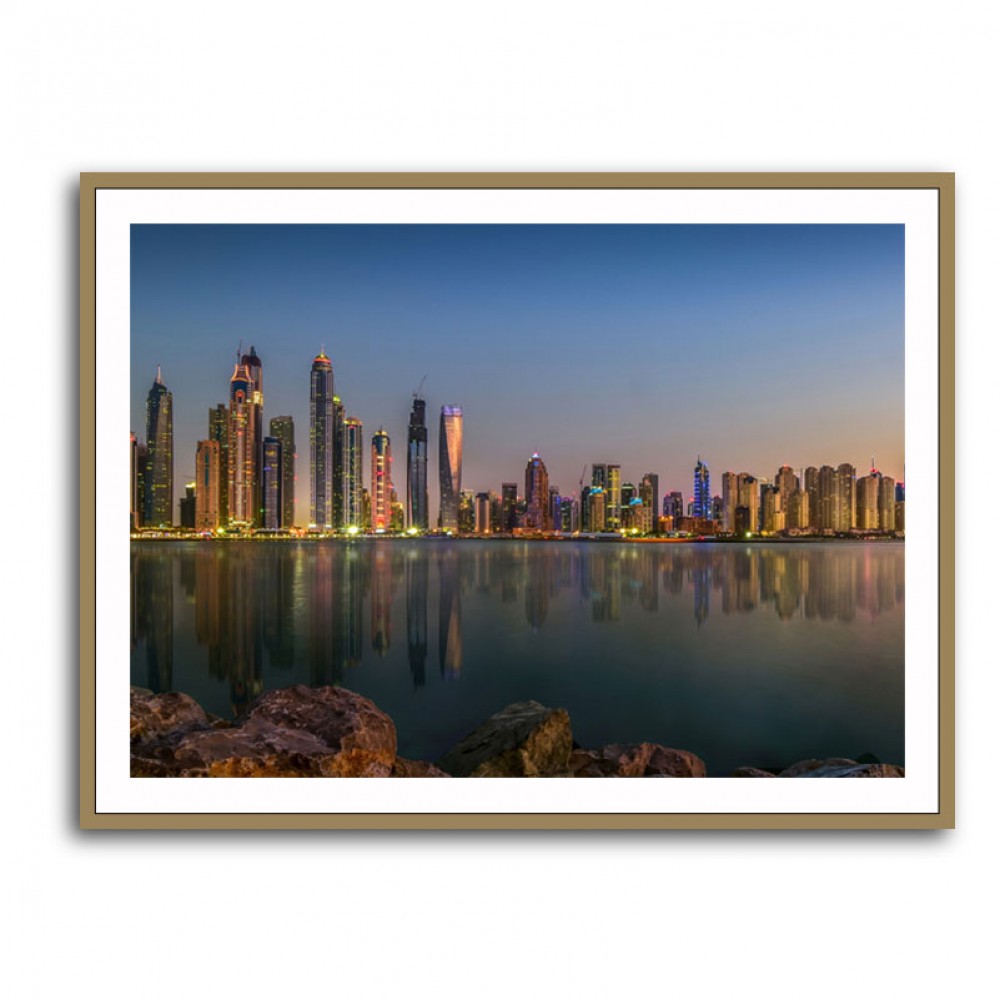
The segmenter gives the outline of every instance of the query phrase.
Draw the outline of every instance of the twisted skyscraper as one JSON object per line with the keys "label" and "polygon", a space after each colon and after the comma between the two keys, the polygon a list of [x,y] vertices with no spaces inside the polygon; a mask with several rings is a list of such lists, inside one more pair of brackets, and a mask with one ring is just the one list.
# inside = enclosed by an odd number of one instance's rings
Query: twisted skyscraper
{"label": "twisted skyscraper", "polygon": [[458,510],[461,487],[463,434],[463,415],[461,407],[456,405],[446,405],[441,408],[439,442],[439,462],[440,508],[439,525],[442,530],[454,532],[458,532]]}

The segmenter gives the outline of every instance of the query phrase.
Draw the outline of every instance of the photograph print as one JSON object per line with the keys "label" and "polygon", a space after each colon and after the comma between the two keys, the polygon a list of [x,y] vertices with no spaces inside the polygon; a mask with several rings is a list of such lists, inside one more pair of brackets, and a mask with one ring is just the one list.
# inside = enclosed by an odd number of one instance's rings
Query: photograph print
{"label": "photograph print", "polygon": [[[580,786],[592,798],[642,786],[646,809],[669,814],[682,784],[579,782],[575,779],[694,778],[752,801],[753,796],[839,795],[837,778],[883,778],[860,795],[907,781],[906,454],[907,227],[901,222],[510,222],[133,222],[128,225],[129,595],[129,780],[201,778],[404,778],[423,791],[460,778],[567,779],[540,784],[459,782],[459,788],[554,789]],[[213,783],[195,783],[202,802]]]}

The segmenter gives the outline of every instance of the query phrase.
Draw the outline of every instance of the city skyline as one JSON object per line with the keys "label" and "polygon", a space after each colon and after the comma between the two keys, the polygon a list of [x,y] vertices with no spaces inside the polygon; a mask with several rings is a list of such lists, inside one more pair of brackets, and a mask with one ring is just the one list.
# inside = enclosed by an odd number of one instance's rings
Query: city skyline
{"label": "city skyline", "polygon": [[[771,478],[778,467],[850,463],[862,474],[872,453],[886,475],[903,480],[902,229],[894,226],[134,226],[132,242],[132,430],[142,435],[145,400],[157,362],[173,398],[174,454],[173,510],[195,470],[195,448],[208,432],[208,411],[226,400],[237,346],[255,345],[267,376],[263,421],[286,414],[299,424],[295,523],[309,524],[309,363],[322,351],[330,358],[336,395],[366,428],[383,428],[402,448],[415,389],[424,377],[429,429],[442,404],[463,410],[463,489],[500,491],[502,482],[519,480],[526,458],[537,451],[547,465],[549,482],[564,494],[577,494],[581,466],[612,461],[632,484],[651,471],[665,489],[690,497],[692,463],[699,453],[718,481],[724,470]],[[431,445],[428,477],[431,527],[439,512],[438,449]],[[403,480],[397,473],[396,492],[406,501]]]}

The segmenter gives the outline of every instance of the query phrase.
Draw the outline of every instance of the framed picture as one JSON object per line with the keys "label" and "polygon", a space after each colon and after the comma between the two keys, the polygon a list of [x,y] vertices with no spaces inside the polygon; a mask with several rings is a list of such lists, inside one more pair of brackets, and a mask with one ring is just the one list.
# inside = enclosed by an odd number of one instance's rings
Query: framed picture
{"label": "framed picture", "polygon": [[949,174],[84,174],[81,178],[81,826],[86,828],[595,829],[692,828],[937,828],[954,826],[954,176]]}

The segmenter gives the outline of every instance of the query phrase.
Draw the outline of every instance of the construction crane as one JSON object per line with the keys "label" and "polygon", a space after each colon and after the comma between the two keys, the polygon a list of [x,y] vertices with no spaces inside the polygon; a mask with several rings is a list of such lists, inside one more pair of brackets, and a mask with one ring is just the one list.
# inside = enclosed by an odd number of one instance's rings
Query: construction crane
{"label": "construction crane", "polygon": [[422,390],[428,376],[425,374],[422,378],[416,390],[411,394],[414,399],[422,398]]}
{"label": "construction crane", "polygon": [[583,484],[587,468],[587,464],[584,464],[579,481],[578,488],[578,499],[582,499],[582,492]]}

